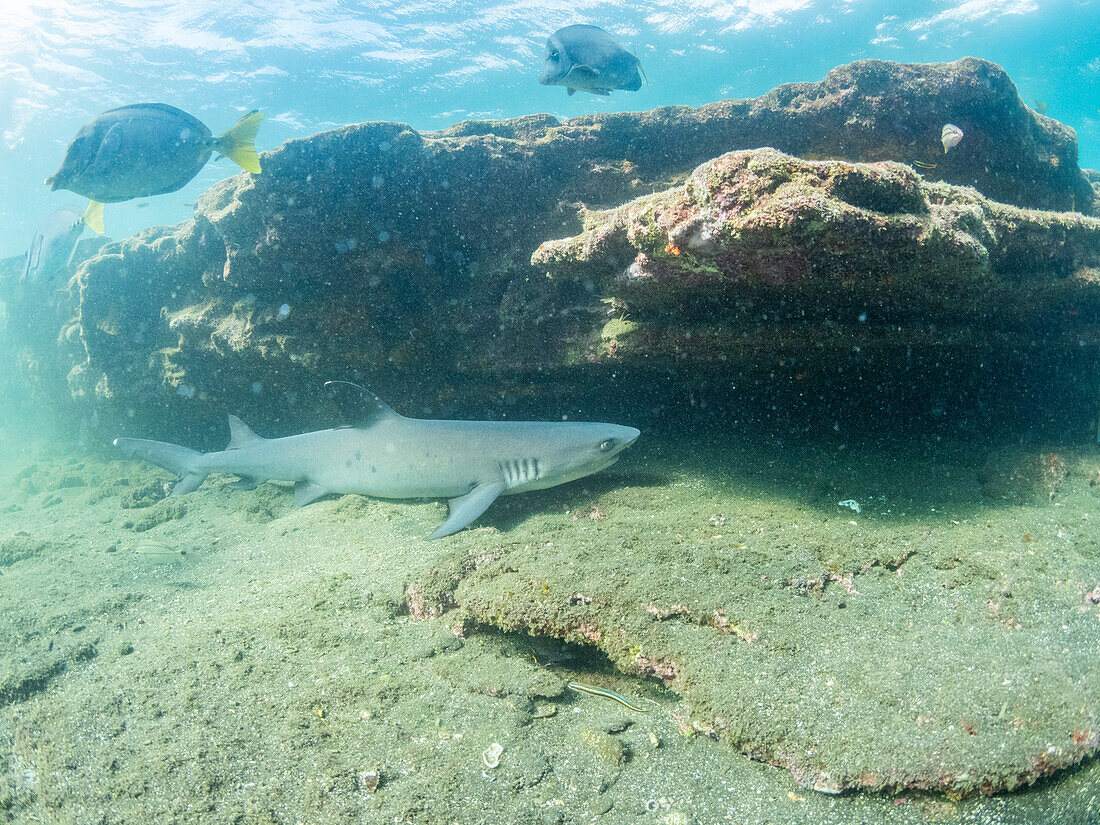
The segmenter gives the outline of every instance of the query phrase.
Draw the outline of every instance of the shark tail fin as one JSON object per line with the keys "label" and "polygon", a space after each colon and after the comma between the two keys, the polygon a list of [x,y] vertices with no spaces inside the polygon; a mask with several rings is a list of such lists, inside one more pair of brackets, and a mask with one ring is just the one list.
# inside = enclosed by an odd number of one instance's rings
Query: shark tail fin
{"label": "shark tail fin", "polygon": [[160,466],[180,476],[181,480],[173,488],[172,495],[181,495],[197,489],[206,477],[208,473],[199,466],[203,453],[170,443],[143,439],[117,438],[113,443],[127,457],[138,458]]}

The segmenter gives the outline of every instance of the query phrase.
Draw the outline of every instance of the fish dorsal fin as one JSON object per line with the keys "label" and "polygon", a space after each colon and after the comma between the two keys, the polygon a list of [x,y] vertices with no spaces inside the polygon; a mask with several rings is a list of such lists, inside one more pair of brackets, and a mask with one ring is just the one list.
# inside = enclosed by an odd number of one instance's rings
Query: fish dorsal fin
{"label": "fish dorsal fin", "polygon": [[237,417],[230,414],[228,418],[230,429],[231,437],[226,449],[231,450],[239,449],[250,444],[265,440],[259,436]]}
{"label": "fish dorsal fin", "polygon": [[362,386],[346,381],[327,381],[324,386],[332,395],[346,421],[356,428],[365,429],[386,420],[403,418],[376,395]]}

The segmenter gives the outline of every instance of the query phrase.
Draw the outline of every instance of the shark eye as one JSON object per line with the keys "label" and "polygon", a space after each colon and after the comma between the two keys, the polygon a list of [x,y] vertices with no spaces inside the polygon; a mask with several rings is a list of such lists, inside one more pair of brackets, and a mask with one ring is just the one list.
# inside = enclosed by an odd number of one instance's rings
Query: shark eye
{"label": "shark eye", "polygon": [[615,439],[607,439],[603,441],[598,445],[599,451],[604,452],[608,452],[614,448],[615,444]]}
{"label": "shark eye", "polygon": [[559,56],[559,54],[557,50],[551,50],[549,54],[550,59],[556,60]]}

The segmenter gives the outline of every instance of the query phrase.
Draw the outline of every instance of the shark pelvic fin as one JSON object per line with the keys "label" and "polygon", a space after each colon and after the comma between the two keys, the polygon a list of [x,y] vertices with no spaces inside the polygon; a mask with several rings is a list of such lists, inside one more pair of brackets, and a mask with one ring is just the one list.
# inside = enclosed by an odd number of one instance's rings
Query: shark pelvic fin
{"label": "shark pelvic fin", "polygon": [[505,486],[502,481],[482,483],[476,486],[466,495],[449,499],[449,518],[425,539],[432,540],[451,535],[463,529],[479,517],[503,491]]}
{"label": "shark pelvic fin", "polygon": [[192,492],[200,486],[206,477],[206,473],[188,473],[174,486],[171,492],[172,497],[186,494]]}
{"label": "shark pelvic fin", "polygon": [[226,448],[228,450],[233,450],[238,449],[251,443],[259,442],[265,440],[259,436],[237,417],[230,414],[228,418],[230,429],[230,440]]}
{"label": "shark pelvic fin", "polygon": [[307,480],[303,480],[295,483],[293,490],[294,499],[296,504],[300,507],[305,506],[330,492],[322,487]]}
{"label": "shark pelvic fin", "polygon": [[327,381],[324,386],[332,396],[346,421],[356,428],[365,429],[385,419],[398,419],[403,418],[377,396],[362,386],[346,381]]}

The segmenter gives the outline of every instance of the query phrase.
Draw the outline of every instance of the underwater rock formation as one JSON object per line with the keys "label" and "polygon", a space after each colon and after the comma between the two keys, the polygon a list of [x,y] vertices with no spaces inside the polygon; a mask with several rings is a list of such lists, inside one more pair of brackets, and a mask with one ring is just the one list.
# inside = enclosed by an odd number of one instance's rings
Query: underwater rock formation
{"label": "underwater rock formation", "polygon": [[632,364],[795,363],[808,370],[845,362],[855,346],[865,359],[896,359],[899,352],[925,345],[973,353],[975,347],[1010,350],[1026,346],[1067,349],[1096,347],[1100,309],[1100,220],[1073,213],[1038,212],[992,202],[972,189],[925,181],[909,167],[897,163],[854,164],[837,161],[806,161],[768,149],[729,153],[697,168],[684,185],[637,199],[616,209],[588,213],[580,236],[542,243],[531,262],[554,280],[584,280],[616,316],[586,342],[593,358]]}
{"label": "underwater rock formation", "polygon": [[[1090,220],[1001,207],[976,192],[932,181],[974,182],[984,195],[1023,206],[1086,209],[1091,188],[1078,168],[1073,131],[1026,108],[1002,69],[966,58],[949,64],[905,65],[866,60],[833,70],[822,82],[784,85],[757,99],[558,120],[543,114],[499,122],[473,121],[423,135],[401,124],[361,124],[289,142],[264,157],[264,174],[225,179],[200,198],[194,220],[108,245],[80,269],[75,290],[43,318],[41,310],[10,312],[25,371],[43,377],[39,392],[72,400],[104,425],[157,420],[162,437],[206,436],[227,407],[287,427],[315,416],[314,391],[327,377],[357,378],[415,411],[465,405],[470,398],[536,398],[545,406],[547,394],[629,366],[666,385],[686,359],[715,373],[757,374],[771,387],[822,374],[830,355],[848,357],[847,375],[912,386],[924,363],[972,369],[974,352],[952,359],[952,349],[972,344],[1000,368],[983,394],[1001,398],[1006,375],[1026,386],[1035,376],[1073,386],[1096,352]],[[946,119],[963,127],[967,139],[945,157],[938,136]],[[660,222],[618,233],[607,221],[636,220],[649,208],[662,210]],[[798,160],[779,153],[898,163],[872,166]],[[942,408],[934,388],[904,401]],[[581,230],[585,215],[592,229],[575,242],[541,244]],[[682,183],[695,167],[735,149],[774,147],[724,156]],[[589,212],[659,192],[608,214]],[[1076,335],[1084,342],[1069,355],[1057,348]],[[728,229],[738,236],[707,241],[704,233]],[[920,161],[921,175],[902,163]]]}
{"label": "underwater rock formation", "polygon": [[[661,683],[684,701],[669,710],[685,735],[711,735],[758,759],[786,769],[803,785],[818,791],[926,789],[965,795],[1017,789],[1095,755],[1100,746],[1095,655],[1094,532],[1091,527],[999,536],[1020,516],[965,519],[947,519],[925,506],[919,514],[888,512],[834,515],[786,493],[753,494],[753,449],[730,447],[734,458],[710,456],[711,462],[745,467],[734,507],[720,477],[698,468],[679,490],[658,497],[640,469],[602,487],[595,481],[572,496],[572,519],[529,512],[524,539],[490,527],[460,535],[410,585],[405,596],[412,619],[440,616],[466,637],[483,628],[562,641],[606,656],[622,673]],[[1095,498],[1085,475],[1096,473],[1095,452],[1083,459],[1050,456],[1059,469],[1058,496]],[[951,476],[950,463],[938,458],[931,466],[912,468],[911,489],[919,475]],[[683,437],[684,450],[707,450],[706,438]],[[876,481],[895,474],[883,458]],[[537,541],[531,541],[531,521],[540,529]]]}

